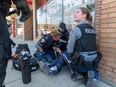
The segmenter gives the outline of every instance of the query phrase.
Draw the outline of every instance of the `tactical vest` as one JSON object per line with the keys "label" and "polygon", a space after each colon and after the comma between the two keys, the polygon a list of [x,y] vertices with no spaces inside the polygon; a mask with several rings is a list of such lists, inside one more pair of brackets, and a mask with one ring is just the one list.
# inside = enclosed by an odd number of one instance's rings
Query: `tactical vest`
{"label": "tactical vest", "polygon": [[55,45],[56,43],[58,43],[53,40],[51,35],[49,34],[44,35],[44,37],[47,38],[47,41],[43,48],[43,50],[52,50]]}
{"label": "tactical vest", "polygon": [[75,51],[78,52],[76,51],[81,52],[85,52],[96,51],[97,48],[96,43],[96,33],[92,26],[88,24],[81,24],[76,26],[81,30],[82,35],[81,35],[80,39],[77,39],[75,44],[74,51]]}
{"label": "tactical vest", "polygon": [[11,0],[0,0],[0,12],[1,12],[5,15],[7,15],[8,14],[11,3]]}

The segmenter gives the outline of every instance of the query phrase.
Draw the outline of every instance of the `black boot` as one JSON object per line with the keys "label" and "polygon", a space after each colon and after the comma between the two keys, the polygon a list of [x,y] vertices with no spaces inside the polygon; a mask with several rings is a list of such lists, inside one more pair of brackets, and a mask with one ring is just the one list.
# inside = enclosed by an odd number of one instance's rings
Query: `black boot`
{"label": "black boot", "polygon": [[88,80],[88,76],[87,71],[86,73],[82,73],[83,79],[84,77],[85,85],[87,85]]}
{"label": "black boot", "polygon": [[93,72],[92,71],[88,71],[88,72],[81,74],[83,75],[86,87],[92,87],[93,83]]}
{"label": "black boot", "polygon": [[74,72],[71,74],[71,78],[73,81],[77,80],[78,75],[76,74],[78,73]]}

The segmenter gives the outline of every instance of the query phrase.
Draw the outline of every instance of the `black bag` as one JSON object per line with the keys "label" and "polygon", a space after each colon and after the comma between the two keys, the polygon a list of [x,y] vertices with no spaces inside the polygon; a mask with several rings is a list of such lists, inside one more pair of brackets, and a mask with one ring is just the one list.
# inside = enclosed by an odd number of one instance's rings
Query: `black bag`
{"label": "black bag", "polygon": [[27,84],[31,82],[31,71],[30,67],[31,69],[30,64],[30,58],[24,55],[20,57],[20,64],[22,76],[22,80],[24,84]]}
{"label": "black bag", "polygon": [[[31,71],[36,71],[39,67],[39,65],[36,58],[31,57],[30,59],[30,63]],[[21,71],[20,63],[20,59],[13,59],[15,58],[12,59],[13,63],[13,67],[17,70]]]}
{"label": "black bag", "polygon": [[17,49],[16,47],[16,52],[19,52],[25,50],[23,51],[28,51],[30,54],[30,51],[28,45],[29,44],[18,44]]}
{"label": "black bag", "polygon": [[29,44],[18,44],[18,48],[17,46],[15,53],[16,54],[18,55],[16,59],[13,55],[13,57],[12,62],[13,60],[13,66],[16,70],[20,70],[21,71],[20,61],[20,57],[23,55],[20,55],[22,51],[29,53],[27,54],[29,55],[25,55],[23,56],[28,56],[30,61],[30,64],[29,62],[31,69],[31,71],[34,71],[38,69],[39,67],[39,65],[36,58],[33,58],[30,53],[30,51],[28,45]]}

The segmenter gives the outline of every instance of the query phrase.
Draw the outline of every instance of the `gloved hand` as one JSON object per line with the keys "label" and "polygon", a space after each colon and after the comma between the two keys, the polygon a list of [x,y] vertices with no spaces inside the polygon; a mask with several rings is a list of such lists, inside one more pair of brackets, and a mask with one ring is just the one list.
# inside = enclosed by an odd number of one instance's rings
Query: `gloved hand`
{"label": "gloved hand", "polygon": [[13,0],[13,1],[16,6],[17,10],[17,14],[20,15],[20,10],[21,12],[21,16],[19,20],[19,21],[24,22],[29,18],[30,14],[30,10],[26,0]]}

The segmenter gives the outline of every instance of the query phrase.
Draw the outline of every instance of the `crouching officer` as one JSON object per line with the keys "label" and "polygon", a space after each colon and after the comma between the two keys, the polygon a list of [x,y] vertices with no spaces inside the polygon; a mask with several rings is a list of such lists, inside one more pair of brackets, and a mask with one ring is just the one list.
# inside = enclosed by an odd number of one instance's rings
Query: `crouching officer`
{"label": "crouching officer", "polygon": [[[36,54],[35,52],[37,59],[38,57],[39,62],[44,63],[52,63],[54,59],[55,61],[56,58],[55,51],[54,47],[55,49],[58,44],[58,42],[61,36],[61,34],[58,30],[54,29],[55,30],[52,30],[50,34],[45,34],[37,43],[38,47],[37,45],[37,49]],[[43,64],[40,64],[40,69],[42,65]]]}
{"label": "crouching officer", "polygon": [[69,33],[66,27],[66,24],[64,22],[60,22],[58,31],[62,33],[61,37],[59,41],[59,47],[61,50],[62,51],[66,51],[66,48],[69,37]]}
{"label": "crouching officer", "polygon": [[5,17],[10,14],[9,10],[11,3],[11,1],[13,1],[17,8],[17,12],[19,16],[20,14],[20,10],[22,13],[22,14],[20,18],[20,21],[23,22],[30,16],[30,10],[27,4],[26,0],[0,0],[0,87],[5,87],[4,83],[3,85],[5,78],[6,74],[7,60],[7,56],[9,53],[8,47],[9,49],[10,36],[8,30],[7,23]]}
{"label": "crouching officer", "polygon": [[[68,40],[67,51],[66,56],[64,56],[64,59],[66,63],[67,63],[70,68],[72,72],[71,79],[74,80],[76,79],[76,75],[78,75],[75,73],[79,73],[83,75],[85,82],[86,85],[90,87],[91,83],[92,85],[93,75],[93,70],[97,68],[98,68],[98,64],[101,58],[101,55],[98,51],[97,53],[96,38],[96,34],[95,29],[88,23],[91,21],[90,18],[90,13],[87,8],[81,7],[77,9],[75,14],[74,16],[74,20],[79,23],[78,24],[74,29],[74,30],[71,35],[69,41]],[[71,56],[67,55],[68,52]],[[71,57],[72,55],[72,59]]]}

